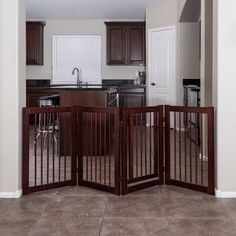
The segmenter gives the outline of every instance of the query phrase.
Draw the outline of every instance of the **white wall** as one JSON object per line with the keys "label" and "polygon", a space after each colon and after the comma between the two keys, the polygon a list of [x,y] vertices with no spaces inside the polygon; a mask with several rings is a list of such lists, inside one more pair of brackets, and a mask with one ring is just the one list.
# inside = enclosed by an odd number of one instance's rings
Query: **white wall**
{"label": "white wall", "polygon": [[236,16],[235,12],[236,6],[236,0],[220,1],[218,3],[218,60],[217,67],[218,65],[217,99],[217,153],[218,157],[217,162],[217,180],[219,193],[222,193],[222,196],[232,196],[236,197],[236,156],[235,152],[236,140],[235,136],[236,130],[236,107],[235,103],[236,99],[236,62],[235,58],[236,52]]}
{"label": "white wall", "polygon": [[45,32],[44,39],[44,66],[27,66],[27,79],[51,79],[52,75],[51,74],[51,64],[52,66],[51,60],[52,56],[51,51],[51,39],[52,35],[57,34],[97,34],[102,35],[102,79],[134,79],[135,75],[135,71],[138,69],[137,66],[106,66],[106,25],[104,24],[104,20],[46,20]]}
{"label": "white wall", "polygon": [[15,197],[20,195],[21,183],[21,124],[22,108],[25,104],[25,4],[23,0],[12,0],[10,1],[0,0],[0,82],[0,159],[0,197]]}

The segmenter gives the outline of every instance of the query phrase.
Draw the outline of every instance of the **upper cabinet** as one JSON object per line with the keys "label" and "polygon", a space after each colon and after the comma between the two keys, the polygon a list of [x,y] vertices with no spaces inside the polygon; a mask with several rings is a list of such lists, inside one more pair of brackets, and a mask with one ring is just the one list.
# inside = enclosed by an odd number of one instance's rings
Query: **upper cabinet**
{"label": "upper cabinet", "polygon": [[44,29],[45,23],[43,22],[27,22],[26,25],[26,39],[27,43],[26,48],[26,64],[29,65],[43,65],[43,53],[44,47],[43,49],[44,33]]}
{"label": "upper cabinet", "polygon": [[145,56],[146,52],[145,47],[145,22],[106,22],[107,28],[107,65],[137,65],[145,63]]}

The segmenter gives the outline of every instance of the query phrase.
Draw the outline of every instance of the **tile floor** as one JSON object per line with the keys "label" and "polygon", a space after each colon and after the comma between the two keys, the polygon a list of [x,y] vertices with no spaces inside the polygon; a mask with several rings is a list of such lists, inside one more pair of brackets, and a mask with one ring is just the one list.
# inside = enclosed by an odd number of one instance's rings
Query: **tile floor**
{"label": "tile floor", "polygon": [[113,236],[164,235],[196,236],[215,235],[225,236],[230,235],[236,235],[236,199],[219,200],[212,196],[197,192],[172,186],[164,187],[158,187],[160,186],[136,192],[129,195],[120,197],[110,194],[82,187],[69,187],[32,194],[18,199],[0,199],[0,236],[24,236],[28,235],[32,236],[65,235],[87,236],[100,235],[102,236],[109,235]]}

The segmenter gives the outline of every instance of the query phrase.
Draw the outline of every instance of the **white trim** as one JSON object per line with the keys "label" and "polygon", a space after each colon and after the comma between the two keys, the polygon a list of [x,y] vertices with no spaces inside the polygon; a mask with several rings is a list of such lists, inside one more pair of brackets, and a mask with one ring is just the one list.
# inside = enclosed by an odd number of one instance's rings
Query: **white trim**
{"label": "white trim", "polygon": [[14,192],[0,192],[0,199],[3,198],[10,198],[8,199],[13,198],[20,198],[22,195],[22,190],[18,190]]}
{"label": "white trim", "polygon": [[147,65],[148,70],[148,74],[147,78],[148,78],[146,82],[147,86],[148,94],[148,105],[150,101],[151,92],[150,94],[150,76],[151,62],[150,64],[151,58],[151,34],[154,32],[160,31],[173,30],[174,32],[174,69],[174,75],[175,87],[173,96],[174,102],[175,103],[170,105],[176,105],[177,103],[177,69],[176,71],[177,65],[177,32],[175,24],[170,26],[167,26],[163,27],[153,28],[149,29],[148,34],[148,67]]}
{"label": "white trim", "polygon": [[215,194],[216,198],[236,198],[236,192],[227,192],[219,190],[215,190]]}

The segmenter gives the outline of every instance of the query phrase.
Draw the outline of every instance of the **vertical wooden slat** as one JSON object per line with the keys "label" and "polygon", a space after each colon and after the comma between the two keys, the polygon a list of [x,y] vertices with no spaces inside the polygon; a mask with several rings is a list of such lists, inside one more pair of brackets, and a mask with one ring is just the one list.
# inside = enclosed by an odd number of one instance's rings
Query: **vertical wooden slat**
{"label": "vertical wooden slat", "polygon": [[185,170],[185,182],[187,182],[187,132],[188,126],[186,125],[188,125],[187,121],[188,117],[188,113],[184,113],[185,118],[184,131],[184,159],[185,165],[184,163],[185,168],[184,166]]}
{"label": "vertical wooden slat", "polygon": [[71,132],[71,138],[70,136],[71,142],[71,175],[72,185],[75,186],[76,184],[77,161],[78,163],[78,183],[79,185],[82,180],[83,176],[83,149],[82,151],[83,144],[82,129],[81,131],[82,125],[81,127],[82,119],[82,113],[80,108],[76,107],[72,107],[71,110],[70,114],[71,118],[71,128],[70,126]]}
{"label": "vertical wooden slat", "polygon": [[143,176],[143,127],[142,114],[144,113],[140,113],[140,127],[141,131],[140,144],[140,150],[141,148],[140,153],[140,160],[141,168],[140,166],[141,170],[141,176]]}
{"label": "vertical wooden slat", "polygon": [[119,113],[121,112],[117,108],[114,114],[114,121],[115,125],[114,129],[115,137],[114,145],[115,149],[114,153],[115,157],[115,189],[114,193],[118,195],[120,194],[120,139],[120,118]]}
{"label": "vertical wooden slat", "polygon": [[[41,170],[40,168],[41,174],[41,185],[43,185],[43,148],[44,144],[43,140],[43,136],[42,133],[40,137],[41,139]],[[45,124],[45,113],[43,113],[39,114],[43,116],[43,119],[41,119],[41,129],[42,127],[42,121],[44,126]]]}
{"label": "vertical wooden slat", "polygon": [[177,141],[176,134],[177,136],[176,131],[176,112],[174,112],[174,178],[176,181],[177,177],[177,156],[176,158],[177,151],[177,147],[176,147],[177,145]]}
{"label": "vertical wooden slat", "polygon": [[[52,181],[54,184],[55,180],[55,141],[53,138],[52,143]],[[56,123],[55,118],[55,113],[53,113],[53,118],[52,116],[53,122],[53,134],[57,133],[56,132],[55,127],[55,121]],[[57,124],[58,126],[60,125],[58,124]],[[59,142],[59,140],[56,141]]]}
{"label": "vertical wooden slat", "polygon": [[198,115],[199,114],[195,113],[195,121],[196,125],[195,132],[195,182],[197,186],[198,183],[198,127],[199,129],[198,124]]}
{"label": "vertical wooden slat", "polygon": [[163,106],[160,106],[158,107],[159,111],[159,139],[158,143],[159,149],[158,161],[159,165],[159,171],[158,175],[159,173],[160,184],[161,186],[164,182],[164,178],[163,163]]}
{"label": "vertical wooden slat", "polygon": [[205,184],[204,183],[203,178],[203,169],[204,165],[203,158],[203,129],[202,131],[203,127],[203,122],[202,120],[203,116],[204,115],[200,114],[200,129],[199,127],[200,133],[200,149],[201,165],[201,185]]}
{"label": "vertical wooden slat", "polygon": [[[86,150],[87,148],[86,155],[86,178],[87,182],[89,179],[89,175],[88,177],[89,171],[89,143],[87,143],[86,148],[87,146]],[[83,119],[86,119],[86,131],[85,131],[87,135],[88,138],[89,134],[88,136],[89,132],[89,117],[88,113],[82,113],[86,116],[83,116]]]}
{"label": "vertical wooden slat", "polygon": [[[134,176],[133,175],[134,162],[133,157],[133,150],[134,142],[133,138],[134,126],[134,113],[130,113],[129,122],[130,126],[129,124],[129,140],[127,144],[128,144],[129,148],[127,146],[127,148],[129,151],[129,179],[133,179]],[[136,163],[137,165],[137,162]],[[137,174],[136,175],[137,177]]]}
{"label": "vertical wooden slat", "polygon": [[157,174],[158,170],[158,130],[156,129],[158,129],[157,125],[158,127],[157,122],[157,112],[154,112],[154,147],[153,145],[154,151],[154,173]]}
{"label": "vertical wooden slat", "polygon": [[24,108],[23,111],[23,128],[22,132],[23,138],[23,147],[22,151],[23,153],[22,172],[22,185],[23,193],[24,195],[29,193],[29,140],[29,110],[28,108]]}
{"label": "vertical wooden slat", "polygon": [[122,147],[122,181],[122,195],[126,195],[128,193],[127,178],[127,121],[128,117],[126,108],[123,108],[122,111],[122,119],[123,123],[122,136],[122,140],[121,140],[123,144]]}
{"label": "vertical wooden slat", "polygon": [[190,146],[190,153],[189,157],[190,161],[190,183],[192,183],[192,113],[189,113],[190,117],[189,124],[190,122],[190,130],[189,134],[190,138],[189,136],[190,140],[189,139]]}
{"label": "vertical wooden slat", "polygon": [[99,123],[100,121],[99,126],[99,150],[100,152],[99,151],[100,159],[100,164],[99,162],[100,170],[100,182],[98,183],[102,183],[102,115],[100,112],[100,114],[99,118],[100,116]]}
{"label": "vertical wooden slat", "polygon": [[107,123],[106,122],[106,113],[104,113],[104,146],[103,144],[104,148],[104,183],[106,186],[106,158],[107,158],[106,154],[106,150],[107,146],[106,148],[107,143],[106,136],[106,131],[107,133],[106,127]]}
{"label": "vertical wooden slat", "polygon": [[90,160],[90,180],[92,183],[93,177],[93,144],[92,139],[93,141],[93,133],[92,135],[93,128],[93,124],[92,126],[93,120],[93,113],[90,113],[90,143],[91,147]]}
{"label": "vertical wooden slat", "polygon": [[139,170],[138,165],[139,165],[138,162],[139,157],[138,152],[138,140],[139,142],[138,135],[139,135],[138,132],[138,114],[135,114],[136,119],[135,120],[135,127],[136,133],[135,131],[136,137],[136,146],[135,144],[136,152],[136,176],[137,178],[139,174],[138,172],[138,168]]}
{"label": "vertical wooden slat", "polygon": [[208,108],[207,111],[208,120],[207,125],[208,126],[207,129],[208,134],[207,138],[208,150],[208,193],[214,195],[215,191],[214,190],[214,108]]}
{"label": "vertical wooden slat", "polygon": [[166,171],[165,176],[165,184],[169,185],[170,183],[170,145],[171,147],[170,142],[170,108],[169,106],[165,106],[165,167]]}
{"label": "vertical wooden slat", "polygon": [[144,136],[145,134],[144,144],[144,148],[145,160],[144,158],[145,162],[145,175],[147,175],[147,163],[148,165],[147,160],[147,144],[148,146],[147,139],[147,125],[146,121],[147,123],[146,119],[146,115],[147,113],[144,114],[145,118],[145,125],[144,130],[145,128]]}
{"label": "vertical wooden slat", "polygon": [[181,147],[182,143],[181,138],[181,131],[182,133],[181,126],[182,126],[181,121],[181,114],[183,113],[179,112],[179,178],[181,182],[182,178],[182,159],[181,161],[182,156],[181,158],[182,152]]}
{"label": "vertical wooden slat", "polygon": [[111,114],[108,115],[109,119],[109,129],[108,127],[109,131],[109,145],[108,149],[109,155],[109,186],[111,186]]}
{"label": "vertical wooden slat", "polygon": [[94,120],[95,128],[94,126],[95,133],[94,137],[95,141],[95,149],[94,147],[95,151],[95,155],[94,153],[95,159],[95,182],[97,182],[97,154],[98,144],[97,129],[97,113],[94,114],[95,118],[94,116]]}
{"label": "vertical wooden slat", "polygon": [[150,157],[150,174],[152,174],[152,112],[150,112],[150,134],[149,139],[150,139],[149,143]]}
{"label": "vertical wooden slat", "polygon": [[37,186],[37,140],[35,139],[39,138],[37,136],[39,131],[39,129],[37,133],[37,114],[34,114],[34,126],[35,124],[34,132],[35,136],[34,134],[34,170],[35,174],[34,178],[35,176],[34,182],[35,180],[35,186]]}
{"label": "vertical wooden slat", "polygon": [[47,115],[47,164],[46,162],[47,166],[47,185],[49,182],[49,135],[50,137],[49,128],[48,128],[51,124],[50,125],[51,119],[51,115],[49,112]]}

